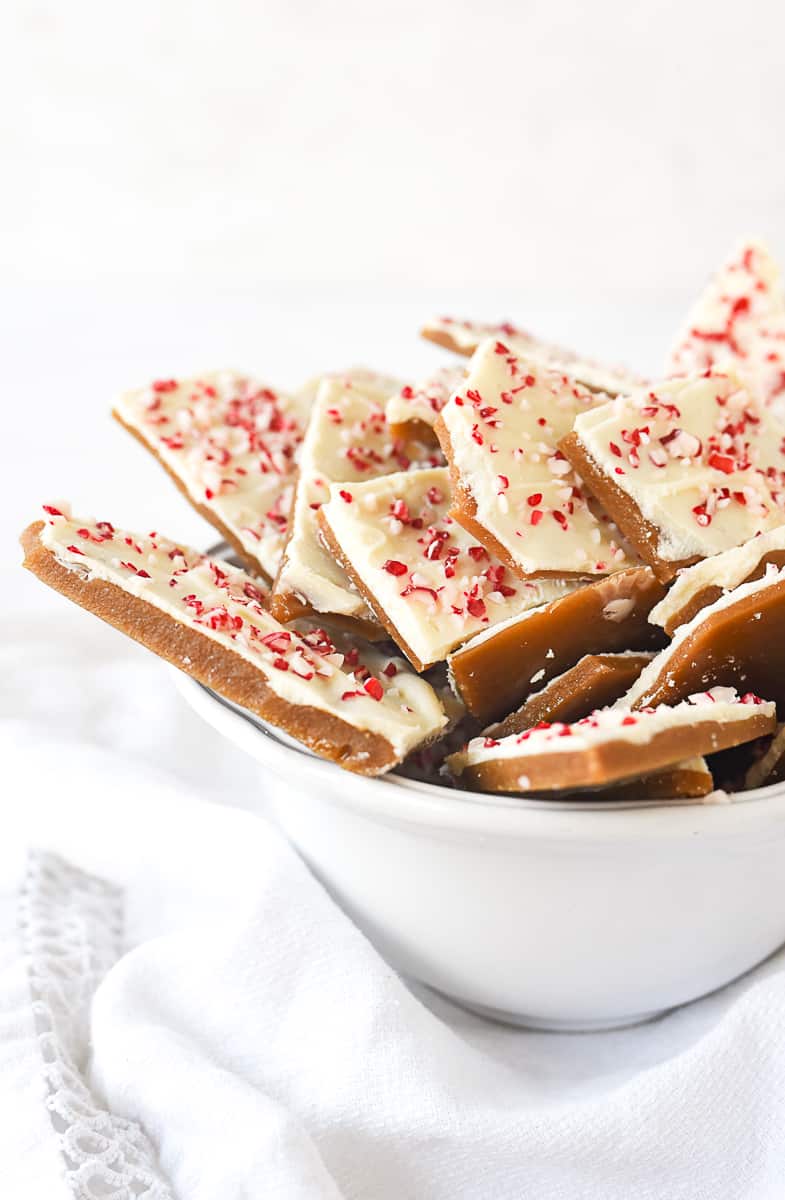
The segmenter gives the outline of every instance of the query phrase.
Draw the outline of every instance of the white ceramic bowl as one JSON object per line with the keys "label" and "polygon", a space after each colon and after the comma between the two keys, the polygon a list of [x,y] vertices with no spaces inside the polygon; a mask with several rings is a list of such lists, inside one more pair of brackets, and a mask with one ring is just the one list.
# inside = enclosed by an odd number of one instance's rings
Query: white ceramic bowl
{"label": "white ceramic bowl", "polygon": [[718,988],[757,964],[785,941],[785,784],[759,789],[729,802],[600,804],[532,801],[451,790],[392,776],[365,780],[321,759],[173,669],[179,690],[205,721],[263,764],[263,791],[284,831],[317,875],[394,966],[467,1007],[504,1021],[542,1028],[577,1030],[617,1026],[641,1021]]}

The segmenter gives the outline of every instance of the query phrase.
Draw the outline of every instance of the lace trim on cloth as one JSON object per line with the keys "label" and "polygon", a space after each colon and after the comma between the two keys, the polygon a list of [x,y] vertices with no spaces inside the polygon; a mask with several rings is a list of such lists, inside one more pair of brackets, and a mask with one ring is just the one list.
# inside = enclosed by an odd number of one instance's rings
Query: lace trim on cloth
{"label": "lace trim on cloth", "polygon": [[85,1082],[84,1073],[87,1064],[90,1004],[98,983],[121,954],[122,898],[119,890],[72,867],[54,855],[31,853],[19,900],[19,926],[23,951],[27,961],[31,1002],[46,1091],[46,1103],[64,1163],[64,1177],[78,1200],[175,1200],[161,1172],[153,1146],[139,1124],[114,1115],[98,1103]]}

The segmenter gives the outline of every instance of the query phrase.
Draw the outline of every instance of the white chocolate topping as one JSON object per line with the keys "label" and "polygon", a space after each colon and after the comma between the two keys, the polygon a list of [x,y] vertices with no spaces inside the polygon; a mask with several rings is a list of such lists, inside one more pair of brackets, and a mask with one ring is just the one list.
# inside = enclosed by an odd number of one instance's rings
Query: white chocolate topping
{"label": "white chocolate topping", "polygon": [[291,519],[291,532],[276,585],[276,594],[294,593],[319,612],[356,616],[368,615],[363,600],[350,585],[345,572],[319,540],[316,512],[329,496],[331,483],[352,483],[408,468],[409,463],[400,444],[390,437],[383,403],[359,385],[326,378],[319,387],[301,450],[300,467]]}
{"label": "white chocolate topping", "polygon": [[566,593],[570,586],[561,581],[524,581],[515,576],[448,515],[451,499],[448,469],[438,468],[396,474],[351,486],[334,484],[322,512],[343,554],[372,600],[372,608],[387,615],[403,647],[411,652],[420,670],[445,658],[449,651],[480,631],[536,605],[543,604]]}
{"label": "white chocolate topping", "polygon": [[716,586],[726,591],[736,588],[754,572],[766,554],[776,551],[785,551],[785,524],[765,533],[761,533],[743,544],[701,561],[681,571],[663,599],[649,614],[649,621],[664,628],[668,626],[674,616],[684,609],[692,599],[707,589]]}
{"label": "white chocolate topping", "polygon": [[[524,771],[526,757],[555,756],[587,750],[605,744],[623,742],[644,747],[656,736],[667,730],[740,721],[761,715],[774,716],[775,705],[749,694],[740,699],[734,689],[717,687],[706,692],[698,693],[677,705],[632,711],[627,707],[615,707],[596,711],[580,721],[568,725],[558,722],[531,729],[499,739],[483,735],[472,739],[464,750],[449,760],[451,769],[458,773],[468,766],[496,760],[520,759]],[[641,759],[641,769],[645,775],[645,759]]]}
{"label": "white chocolate topping", "polygon": [[109,582],[235,653],[258,668],[266,683],[281,699],[292,705],[310,706],[386,739],[399,757],[437,733],[447,722],[435,691],[403,662],[364,648],[350,656],[339,653],[322,629],[305,634],[282,627],[262,606],[266,598],[257,581],[238,568],[162,538],[156,532],[145,536],[116,529],[107,523],[73,519],[50,506],[40,540],[62,566],[85,577]]}
{"label": "white chocolate topping", "polygon": [[569,376],[593,391],[600,391],[612,396],[641,385],[644,381],[623,367],[607,366],[578,355],[568,349],[542,340],[508,322],[492,323],[466,320],[449,317],[436,317],[426,322],[422,329],[423,336],[435,341],[449,340],[458,353],[472,355],[484,340],[490,338],[501,341],[514,353],[541,367],[546,367]]}
{"label": "white chocolate topping", "polygon": [[726,592],[713,603],[699,610],[693,618],[676,629],[668,646],[656,655],[628,691],[616,704],[621,707],[630,707],[647,694],[655,683],[667,672],[669,664],[685,641],[704,623],[711,622],[716,614],[740,601],[764,591],[773,586],[785,582],[785,568],[779,570],[772,564],[768,564],[763,577],[740,585]]}
{"label": "white chocolate topping", "polygon": [[785,430],[762,402],[753,398],[733,373],[696,376],[663,383],[585,412],[576,418],[575,431],[589,456],[612,482],[625,492],[644,517],[659,530],[658,557],[670,561],[719,553],[785,521]]}
{"label": "white chocolate topping", "polygon": [[758,398],[774,404],[780,410],[785,404],[785,297],[779,272],[765,245],[750,238],[740,244],[710,282],[691,310],[668,359],[666,370],[669,375],[693,374],[712,368],[735,368]]}
{"label": "white chocolate topping", "polygon": [[387,420],[390,425],[404,425],[408,422],[418,421],[430,426],[434,424],[438,415],[451,396],[461,385],[467,372],[461,367],[439,367],[424,379],[412,386],[404,386],[387,401],[386,412]]}
{"label": "white chocolate topping", "polygon": [[193,502],[211,511],[267,576],[274,577],[285,540],[298,451],[303,438],[310,400],[305,394],[285,395],[246,375],[226,370],[184,380],[159,380],[143,388],[120,396],[114,408],[123,422],[138,433],[182,485]]}
{"label": "white chocolate topping", "polygon": [[502,342],[484,341],[471,360],[468,378],[443,409],[441,417],[449,438],[447,451],[464,487],[476,505],[475,520],[497,541],[524,574],[604,575],[631,565],[614,525],[589,502],[578,477],[556,444],[572,429],[576,416],[596,406],[598,396],[565,376],[513,355]]}

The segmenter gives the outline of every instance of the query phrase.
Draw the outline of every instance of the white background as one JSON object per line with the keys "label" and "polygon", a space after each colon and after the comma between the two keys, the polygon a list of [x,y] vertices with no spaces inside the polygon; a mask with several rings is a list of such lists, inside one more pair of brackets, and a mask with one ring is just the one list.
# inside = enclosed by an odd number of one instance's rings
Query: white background
{"label": "white background", "polygon": [[785,9],[780,0],[620,2],[413,0],[321,4],[304,0],[142,0],[120,5],[103,0],[7,1],[0,8],[0,336],[6,437],[0,529],[3,562],[16,559],[15,536],[43,499],[70,496],[81,511],[194,539],[207,533],[155,468],[106,416],[114,392],[154,376],[225,364],[255,369],[275,384],[292,384],[319,369],[360,361],[410,374],[439,355],[416,340],[416,325],[433,310],[517,319],[535,329],[654,372],[690,298],[740,233],[758,232],[785,253]]}

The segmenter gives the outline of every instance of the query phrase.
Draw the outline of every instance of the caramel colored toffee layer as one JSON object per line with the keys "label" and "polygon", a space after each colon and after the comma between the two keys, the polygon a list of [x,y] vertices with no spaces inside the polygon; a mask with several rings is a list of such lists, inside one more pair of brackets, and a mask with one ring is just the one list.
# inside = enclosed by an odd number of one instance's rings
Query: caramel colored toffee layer
{"label": "caramel colored toffee layer", "polygon": [[612,704],[626,693],[654,656],[650,653],[623,652],[617,654],[585,655],[576,665],[550,681],[543,689],[530,695],[523,705],[501,722],[484,730],[487,735],[499,738],[531,728],[542,722],[556,722],[571,723]]}
{"label": "caramel colored toffee layer", "polygon": [[710,374],[667,382],[610,402],[577,415],[573,431],[562,439],[559,448],[645,561],[665,580],[696,560],[723,552],[783,523],[785,516],[785,428],[733,373]]}
{"label": "caramel colored toffee layer", "polygon": [[448,658],[453,684],[470,712],[484,723],[508,716],[530,693],[571,668],[586,654],[601,654],[629,650],[659,649],[666,641],[662,631],[648,622],[649,612],[664,597],[665,589],[648,567],[632,568],[581,587],[548,604],[536,608],[479,635]]}
{"label": "caramel colored toffee layer", "polygon": [[728,591],[744,583],[756,580],[764,576],[769,566],[785,568],[785,525],[759,535],[743,545],[701,561],[681,572],[660,604],[651,611],[650,620],[664,629],[672,637],[678,627],[690,621],[702,609],[714,603]]}
{"label": "caramel colored toffee layer", "polygon": [[699,611],[693,619],[677,629],[670,644],[653,659],[623,699],[623,703],[635,708],[678,701],[702,688],[719,685],[757,693],[785,706],[785,572],[770,566],[763,577],[741,585]]}
{"label": "caramel colored toffee layer", "polygon": [[585,789],[563,797],[559,795],[560,800],[578,800],[600,802],[627,802],[698,799],[711,793],[714,788],[713,776],[704,759],[698,756],[677,765],[641,778],[617,784],[611,787],[594,791]]}
{"label": "caramel colored toffee layer", "polygon": [[462,780],[486,791],[533,793],[604,787],[618,782],[644,777],[700,755],[713,753],[771,733],[776,725],[775,705],[748,694],[741,700],[733,689],[715,688],[674,706],[666,706],[634,712],[621,708],[603,710],[572,724],[556,723],[498,739],[486,736],[473,739],[464,750],[448,758],[448,769]]}
{"label": "caramel colored toffee layer", "polygon": [[266,597],[256,582],[239,569],[152,534],[146,536],[114,529],[108,522],[74,521],[61,511],[48,506],[48,521],[32,524],[22,535],[26,567],[43,581],[215,691],[290,734],[317,753],[359,774],[378,775],[400,762],[410,750],[436,736],[447,722],[434,690],[399,660],[380,655],[369,647],[340,653],[322,629],[304,633],[284,629],[264,608]]}

